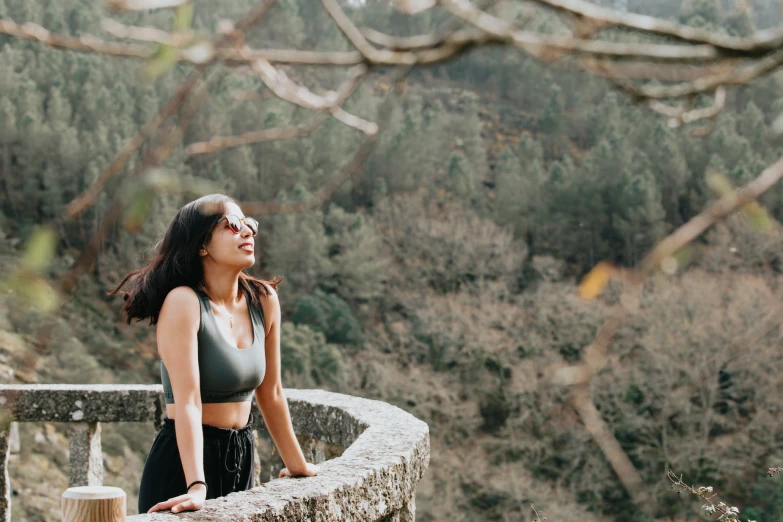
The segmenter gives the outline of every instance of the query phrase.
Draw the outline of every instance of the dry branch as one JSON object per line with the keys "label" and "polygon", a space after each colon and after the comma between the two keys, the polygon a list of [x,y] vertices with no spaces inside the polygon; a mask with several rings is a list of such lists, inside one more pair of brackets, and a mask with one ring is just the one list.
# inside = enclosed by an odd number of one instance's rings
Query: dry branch
{"label": "dry branch", "polygon": [[716,91],[713,103],[708,107],[697,109],[691,109],[687,107],[678,108],[667,105],[657,100],[650,100],[648,104],[652,110],[669,117],[669,126],[673,128],[679,127],[680,125],[690,123],[695,121],[713,118],[719,114],[725,106],[726,98],[726,91],[724,87],[719,87]]}
{"label": "dry branch", "polygon": [[613,82],[636,98],[642,100],[651,99],[676,98],[713,91],[722,86],[734,85],[735,86],[747,84],[779,68],[783,63],[783,50],[780,50],[750,65],[734,69],[718,74],[697,79],[693,81],[674,85],[648,86],[637,86],[629,82],[615,78]]}
{"label": "dry branch", "polygon": [[727,193],[661,241],[642,259],[637,268],[623,271],[625,286],[619,303],[612,307],[592,343],[585,348],[583,360],[578,364],[563,366],[554,370],[552,377],[553,383],[571,387],[570,400],[597,444],[602,450],[629,493],[640,506],[645,504],[635,488],[639,481],[638,474],[624,453],[611,432],[604,429],[596,419],[595,406],[589,394],[589,386],[597,371],[606,364],[609,347],[627,314],[637,305],[642,285],[658,268],[663,260],[671,256],[698,237],[720,220],[753,201],[783,178],[783,156],[767,168],[755,179],[741,188]]}
{"label": "dry branch", "polygon": [[103,190],[107,182],[121,171],[135,152],[146,142],[165,120],[175,114],[196,84],[201,75],[201,71],[197,70],[192,72],[176,91],[167,104],[156,113],[140,130],[135,136],[125,143],[122,149],[102,172],[94,183],[86,190],[70,202],[66,208],[65,215],[69,219],[78,216],[91,205]]}
{"label": "dry branch", "polygon": [[546,53],[555,53],[561,55],[580,54],[618,59],[644,59],[656,61],[706,61],[718,59],[723,56],[718,49],[710,45],[684,45],[629,43],[619,43],[545,34],[517,29],[506,21],[482,11],[466,0],[442,0],[443,6],[455,15],[472,24],[486,34],[487,39],[492,39],[519,47],[534,56],[546,59]]}
{"label": "dry branch", "polygon": [[19,25],[9,18],[0,19],[0,33],[23,39],[35,40],[52,47],[69,49],[78,52],[93,52],[113,56],[122,56],[138,58],[146,58],[155,50],[150,47],[131,44],[123,44],[107,41],[91,35],[86,34],[79,37],[66,36],[53,33],[37,24],[28,22]]}
{"label": "dry branch", "polygon": [[306,124],[282,128],[265,129],[234,136],[216,136],[206,141],[190,143],[186,150],[189,155],[195,155],[212,153],[225,149],[247,145],[280,140],[297,138],[308,134],[317,128],[327,119],[327,115],[321,114],[312,121]]}
{"label": "dry branch", "polygon": [[175,47],[182,47],[193,39],[194,34],[191,32],[173,33],[160,29],[152,27],[134,26],[123,24],[111,18],[107,18],[102,21],[102,28],[109,34],[118,38],[125,38],[139,41],[163,44]]}
{"label": "dry branch", "polygon": [[[274,201],[262,202],[242,202],[240,205],[247,214],[261,215],[268,214],[281,214],[296,213],[314,209],[320,206],[345,182],[349,179],[358,180],[362,173],[362,169],[366,161],[378,145],[380,136],[386,125],[381,125],[378,132],[368,136],[349,163],[342,168],[342,172],[330,180],[311,196],[305,200],[285,202]],[[379,111],[378,120],[383,122],[387,121],[390,115],[395,94],[403,83],[411,68],[407,67],[399,70],[392,81],[393,88],[389,89]]]}
{"label": "dry branch", "polygon": [[641,32],[671,37],[685,42],[708,45],[726,57],[739,56],[751,57],[760,56],[780,48],[783,43],[783,29],[775,28],[759,32],[749,38],[739,38],[668,21],[649,16],[623,12],[599,6],[584,0],[531,0],[536,3],[577,17],[583,20],[588,20],[600,28],[613,27],[623,27]]}
{"label": "dry branch", "polygon": [[189,0],[107,0],[106,7],[113,10],[145,10],[177,7],[191,1]]}

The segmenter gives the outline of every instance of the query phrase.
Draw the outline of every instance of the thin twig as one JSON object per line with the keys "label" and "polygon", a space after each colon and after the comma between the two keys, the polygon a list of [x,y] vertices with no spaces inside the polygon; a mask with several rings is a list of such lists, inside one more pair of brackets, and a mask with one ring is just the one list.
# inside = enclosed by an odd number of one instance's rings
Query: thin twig
{"label": "thin twig", "polygon": [[713,103],[708,107],[697,109],[689,109],[688,107],[678,108],[667,105],[657,100],[649,100],[648,105],[652,110],[669,117],[668,123],[671,128],[675,128],[695,121],[713,118],[719,114],[725,106],[726,96],[726,91],[724,87],[719,87],[716,91]]}
{"label": "thin twig", "polygon": [[9,18],[2,18],[0,22],[0,33],[23,39],[35,40],[52,47],[63,48],[79,52],[96,52],[102,54],[114,56],[122,56],[138,58],[147,58],[155,51],[153,47],[130,44],[122,44],[104,40],[89,34],[85,34],[77,38],[53,33],[38,24],[27,22],[19,25]]}
{"label": "thin twig", "polygon": [[683,481],[682,476],[676,476],[672,470],[667,470],[667,476],[672,483],[672,488],[681,491],[686,491],[702,499],[707,503],[702,506],[702,510],[708,516],[718,513],[722,515],[717,519],[727,522],[737,522],[740,514],[738,508],[729,506],[722,502],[714,503],[717,498],[717,494],[713,494],[713,489],[711,486],[707,487],[694,487],[687,484]]}
{"label": "thin twig", "polygon": [[192,31],[177,33],[173,33],[153,27],[125,25],[112,18],[105,18],[102,22],[102,27],[109,35],[119,38],[125,38],[140,41],[168,45],[179,48],[184,46],[193,39],[194,35]]}
{"label": "thin twig", "polygon": [[106,0],[106,8],[110,10],[146,10],[177,7],[186,3],[191,0]]}
{"label": "thin twig", "polygon": [[650,99],[676,98],[713,91],[722,86],[735,85],[744,85],[777,69],[783,65],[783,50],[780,50],[750,65],[734,69],[718,74],[675,85],[649,86],[637,86],[629,82],[613,78],[613,82],[636,98],[641,100]]}
{"label": "thin twig", "polygon": [[[371,28],[363,28],[359,30],[367,40],[393,50],[416,50],[436,47],[451,42],[455,42],[469,38],[478,38],[479,36],[473,28],[462,29],[463,23],[459,18],[449,18],[436,32],[405,37],[395,37]],[[476,5],[479,9],[488,9],[497,4],[499,0],[477,0]]]}
{"label": "thin twig", "polygon": [[186,150],[189,155],[195,155],[211,153],[230,148],[272,141],[291,139],[301,137],[308,134],[317,128],[328,118],[328,114],[320,114],[309,123],[289,127],[258,130],[235,136],[215,136],[206,141],[192,143],[187,146]]}
{"label": "thin twig", "polygon": [[537,511],[532,503],[531,502],[530,507],[533,511],[537,519],[533,522],[546,522],[547,518],[544,516],[544,512],[542,511]]}

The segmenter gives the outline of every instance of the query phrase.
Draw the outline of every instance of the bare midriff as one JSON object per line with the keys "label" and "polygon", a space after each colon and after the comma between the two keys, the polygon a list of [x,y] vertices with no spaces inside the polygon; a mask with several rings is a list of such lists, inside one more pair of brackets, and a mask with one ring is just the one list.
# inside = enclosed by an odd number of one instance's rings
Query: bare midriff
{"label": "bare midriff", "polygon": [[[202,404],[202,423],[221,428],[227,428],[240,429],[247,425],[251,409],[251,401],[245,401],[241,402],[211,403]],[[176,413],[175,404],[166,404],[167,417],[176,421]]]}

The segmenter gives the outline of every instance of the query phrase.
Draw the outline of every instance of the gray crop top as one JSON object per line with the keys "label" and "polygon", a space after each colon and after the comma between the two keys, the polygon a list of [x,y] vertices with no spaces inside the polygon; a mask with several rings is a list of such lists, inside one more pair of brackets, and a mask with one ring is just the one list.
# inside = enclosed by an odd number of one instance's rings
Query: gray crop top
{"label": "gray crop top", "polygon": [[[265,373],[265,329],[263,311],[252,306],[246,292],[245,295],[250,313],[254,339],[252,345],[244,349],[239,349],[224,338],[219,330],[207,295],[194,288],[200,302],[201,314],[198,336],[198,359],[200,378],[201,403],[218,403],[250,401],[254,391],[263,380]],[[168,372],[161,358],[160,364],[161,378],[166,404],[174,404],[174,398]]]}

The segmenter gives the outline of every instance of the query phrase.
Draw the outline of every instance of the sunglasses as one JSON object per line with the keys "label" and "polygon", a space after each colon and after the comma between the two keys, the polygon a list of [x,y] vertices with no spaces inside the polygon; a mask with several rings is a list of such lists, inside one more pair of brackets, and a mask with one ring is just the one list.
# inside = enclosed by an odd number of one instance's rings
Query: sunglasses
{"label": "sunglasses", "polygon": [[233,233],[238,234],[241,230],[243,222],[251,231],[253,237],[257,235],[259,223],[255,219],[250,217],[240,218],[235,215],[227,215],[217,222],[218,224],[225,220],[227,221],[227,226]]}

